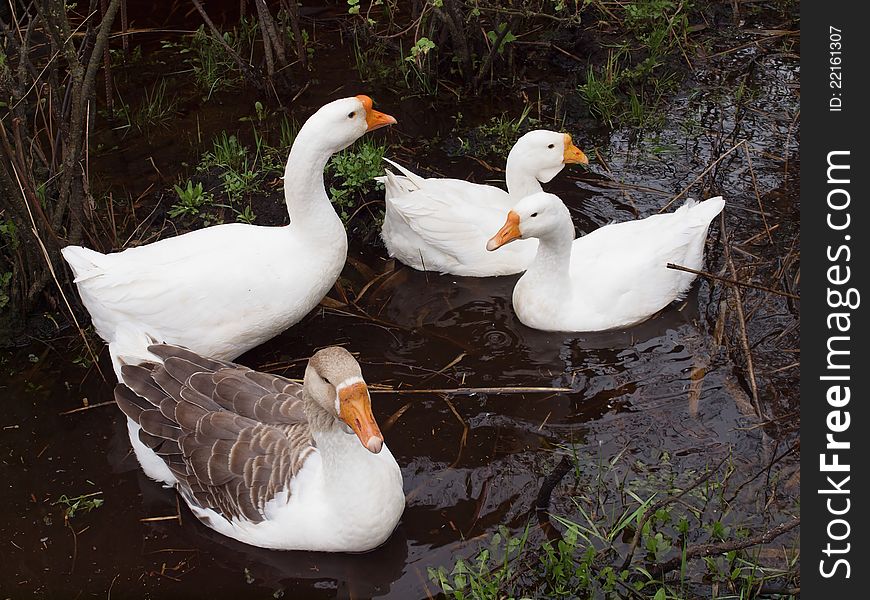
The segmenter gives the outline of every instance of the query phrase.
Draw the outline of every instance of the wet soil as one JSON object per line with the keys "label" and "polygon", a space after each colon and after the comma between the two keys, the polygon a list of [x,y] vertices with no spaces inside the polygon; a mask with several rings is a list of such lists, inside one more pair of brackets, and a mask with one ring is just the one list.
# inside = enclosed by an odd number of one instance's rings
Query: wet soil
{"label": "wet soil", "polygon": [[[598,464],[616,462],[621,477],[655,480],[654,473],[697,473],[730,453],[735,468],[747,474],[762,471],[796,440],[798,308],[793,301],[753,289],[743,293],[760,407],[754,403],[732,297],[722,284],[701,278],[688,298],[641,325],[623,331],[582,335],[538,332],[521,325],[511,311],[510,294],[517,277],[473,279],[418,272],[390,261],[374,234],[377,206],[352,220],[350,258],[341,283],[350,304],[338,292],[295,327],[238,360],[252,367],[301,378],[305,358],[322,345],[343,344],[359,355],[366,381],[399,389],[373,395],[374,412],[404,475],[407,508],[396,532],[383,547],[361,556],[262,551],[224,538],[201,526],[170,491],[142,476],[130,452],[122,414],[112,405],[112,372],[103,348],[95,365],[71,329],[0,353],[4,404],[0,425],[3,568],[0,578],[1,598],[264,598],[422,598],[436,594],[426,567],[453,564],[457,556],[470,556],[501,523],[518,532],[527,524],[541,483],[566,451],[579,457],[579,465],[553,493],[554,508],[571,511],[570,494]],[[723,248],[728,239],[741,276],[794,292],[798,222],[798,60],[775,43],[757,44],[761,25],[723,32],[668,107],[662,131],[604,130],[569,108],[557,116],[580,147],[597,157],[589,172],[568,168],[547,187],[567,201],[579,235],[608,222],[652,215],[690,184],[692,197],[723,194],[728,202],[723,223],[713,225],[708,245],[708,270],[730,277]],[[481,162],[455,152],[457,114],[469,129],[506,110],[520,112],[522,98],[472,99],[403,97],[386,87],[359,81],[346,48],[335,46],[317,64],[317,81],[289,109],[300,120],[327,99],[364,92],[400,121],[386,135],[389,156],[415,169],[483,182],[502,178]],[[198,155],[189,141],[234,126],[239,116],[251,113],[251,99],[241,93],[189,108],[169,135],[118,140],[91,165],[103,186],[138,197],[152,182],[156,187],[142,198],[139,214],[172,204],[161,194]],[[743,490],[724,520],[758,530],[770,524],[771,515],[796,512],[798,456],[779,461],[780,485],[763,476]],[[99,492],[103,506],[65,521],[58,498]],[[419,393],[413,389],[502,388],[515,386],[549,387],[570,390],[526,393],[460,391]],[[279,208],[257,223],[286,222],[279,189],[264,198]],[[538,115],[541,126],[559,128],[551,97],[547,96]],[[487,165],[501,167],[499,159],[478,148],[471,151]],[[753,156],[738,147],[705,174],[708,166],[744,139]],[[737,102],[734,91],[741,80],[752,95]]]}

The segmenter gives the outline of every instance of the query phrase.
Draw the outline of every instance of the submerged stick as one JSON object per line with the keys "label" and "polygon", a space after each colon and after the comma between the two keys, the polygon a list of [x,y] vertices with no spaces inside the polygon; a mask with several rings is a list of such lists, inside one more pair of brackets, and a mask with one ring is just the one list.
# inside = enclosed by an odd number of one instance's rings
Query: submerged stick
{"label": "submerged stick", "polygon": [[778,290],[757,284],[750,283],[720,276],[701,270],[696,270],[683,266],[672,263],[667,263],[667,268],[686,272],[705,277],[732,285],[755,289],[798,300],[800,300],[800,296],[787,292]]}
{"label": "submerged stick", "polygon": [[[756,413],[759,418],[765,417],[760,406],[759,396],[752,355],[748,337],[745,314],[743,308],[742,295],[738,286],[732,286],[732,290],[734,295],[739,327],[741,344],[744,352],[752,397]],[[732,276],[736,280],[736,269],[726,242],[726,261]],[[724,229],[724,216],[721,223]]]}
{"label": "submerged stick", "polygon": [[92,409],[93,408],[100,407],[116,403],[117,402],[113,400],[88,405],[65,411],[59,413],[59,415],[66,415],[80,412]]}
{"label": "submerged stick", "polygon": [[759,193],[757,181],[752,162],[751,155],[748,145],[744,139],[743,144],[755,194],[767,237],[770,244],[774,243],[771,233],[771,230],[767,221],[760,193]]}
{"label": "submerged stick", "polygon": [[702,173],[692,182],[684,188],[659,210],[659,214],[668,209],[670,206],[685,194],[695,185],[699,182],[717,165],[726,157],[744,144],[745,144],[745,140],[737,143],[728,150],[722,154],[706,167]]}
{"label": "submerged stick", "polygon": [[509,387],[469,387],[447,388],[413,389],[415,388],[402,389],[387,387],[373,387],[369,386],[370,393],[417,393],[440,394],[468,395],[479,394],[511,394],[534,393],[571,392],[576,391],[571,388],[557,387],[529,387],[523,386]]}

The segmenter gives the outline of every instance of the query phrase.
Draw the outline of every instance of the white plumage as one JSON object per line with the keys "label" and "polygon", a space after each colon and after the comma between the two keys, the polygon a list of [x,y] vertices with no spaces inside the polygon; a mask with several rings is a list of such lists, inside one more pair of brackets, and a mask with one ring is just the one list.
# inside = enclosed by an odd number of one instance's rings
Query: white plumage
{"label": "white plumage", "polygon": [[697,270],[702,268],[706,235],[712,219],[721,212],[726,202],[719,196],[702,202],[689,201],[672,213],[654,215],[644,219],[606,225],[576,240],[569,212],[560,199],[553,194],[539,193],[523,199],[510,211],[507,222],[487,245],[492,251],[516,239],[539,238],[539,246],[534,260],[515,286],[512,297],[514,310],[522,323],[537,329],[557,331],[600,331],[630,326],[645,320],[687,293],[695,276],[690,273],[666,268],[669,262]]}
{"label": "white plumage", "polygon": [[403,174],[398,176],[388,170],[384,178],[386,207],[382,237],[390,255],[415,269],[469,276],[494,276],[520,272],[528,266],[534,256],[537,243],[534,239],[520,242],[498,254],[486,253],[485,246],[487,239],[503,220],[505,212],[522,197],[541,191],[541,182],[547,183],[568,163],[589,163],[584,154],[574,146],[569,135],[545,130],[536,130],[523,135],[513,147],[507,159],[506,174],[507,192],[497,187],[448,178],[423,178],[391,161],[387,161]]}

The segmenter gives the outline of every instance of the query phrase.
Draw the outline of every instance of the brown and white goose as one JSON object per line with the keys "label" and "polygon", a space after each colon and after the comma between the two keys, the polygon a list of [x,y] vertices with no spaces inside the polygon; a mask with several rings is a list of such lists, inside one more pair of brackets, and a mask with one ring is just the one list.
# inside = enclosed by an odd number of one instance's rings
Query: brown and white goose
{"label": "brown and white goose", "polygon": [[194,514],[209,527],[222,534],[248,544],[271,549],[341,552],[362,552],[377,547],[389,537],[401,517],[405,502],[402,476],[372,414],[369,393],[356,360],[344,348],[330,347],[319,351],[309,360],[302,385],[279,376],[258,372],[236,364],[205,358],[181,347],[162,344],[147,349],[162,361],[122,367],[123,382],[116,387],[115,397],[122,411],[140,426],[140,440],[165,462],[173,476],[165,483],[174,484]]}

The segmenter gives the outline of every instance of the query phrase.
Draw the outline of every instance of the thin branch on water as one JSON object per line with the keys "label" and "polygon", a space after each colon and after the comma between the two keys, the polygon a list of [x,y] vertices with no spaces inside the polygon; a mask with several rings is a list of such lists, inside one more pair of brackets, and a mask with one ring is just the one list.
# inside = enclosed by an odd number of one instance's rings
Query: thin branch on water
{"label": "thin branch on water", "polygon": [[460,415],[451,401],[445,396],[443,399],[455,417],[463,428],[463,431],[460,439],[458,452],[455,460],[450,464],[448,468],[453,468],[458,465],[462,455],[462,453],[466,443],[469,430],[469,427],[467,423]]}
{"label": "thin branch on water", "polygon": [[659,210],[659,214],[668,209],[671,205],[684,195],[693,187],[698,183],[713,169],[725,158],[728,156],[743,144],[746,142],[744,140],[737,143],[707,166],[701,174],[687,186],[684,188]]}
{"label": "thin branch on water", "polygon": [[60,415],[67,415],[85,411],[95,408],[109,405],[116,404],[116,400],[107,401],[76,408],[58,413]]}
{"label": "thin branch on water", "polygon": [[561,392],[565,393],[574,392],[573,388],[555,387],[526,387],[522,386],[492,387],[471,387],[418,389],[410,388],[374,387],[375,384],[369,386],[370,393],[414,393],[437,394],[462,395],[489,394],[513,394],[536,393],[546,393]]}
{"label": "thin branch on water", "polygon": [[[751,349],[749,342],[745,316],[741,291],[739,286],[730,286],[734,296],[740,334],[740,340],[744,353],[752,396],[753,404],[756,414],[760,418],[766,418],[761,408]],[[725,237],[725,245],[726,263],[730,271],[732,279],[737,281],[737,272],[730,251],[730,244],[726,235]],[[724,213],[720,213],[721,225],[722,231],[725,231]]]}
{"label": "thin branch on water", "polygon": [[672,263],[667,263],[667,268],[686,272],[723,282],[731,285],[760,290],[796,300],[800,300],[800,296],[784,291],[778,290],[757,284],[745,282],[716,275],[705,271],[693,269]]}
{"label": "thin branch on water", "polygon": [[753,189],[756,197],[766,234],[771,245],[774,243],[764,210],[760,193],[759,193],[757,181],[752,162],[751,155],[748,145],[744,139],[743,144],[751,177],[753,185]]}
{"label": "thin branch on water", "polygon": [[178,521],[179,519],[178,515],[169,515],[165,516],[153,517],[140,518],[139,521],[143,523],[147,523],[169,521]]}
{"label": "thin branch on water", "polygon": [[649,569],[651,576],[657,577],[680,568],[686,561],[705,556],[710,556],[766,544],[800,525],[800,515],[792,520],[777,526],[753,537],[739,540],[688,547],[684,553]]}

